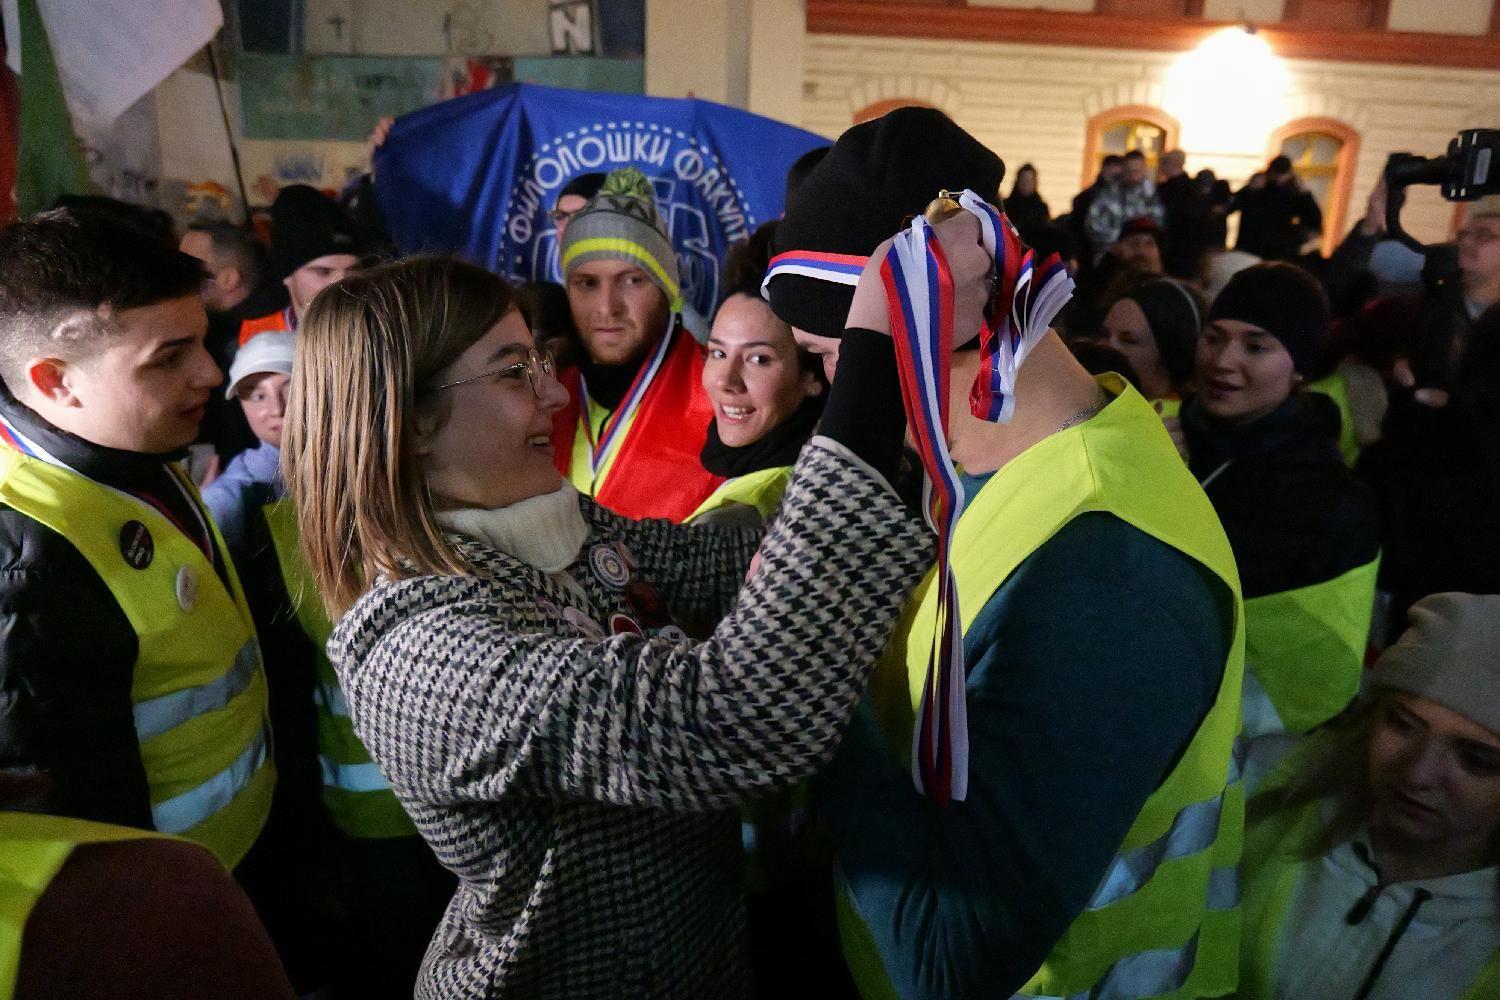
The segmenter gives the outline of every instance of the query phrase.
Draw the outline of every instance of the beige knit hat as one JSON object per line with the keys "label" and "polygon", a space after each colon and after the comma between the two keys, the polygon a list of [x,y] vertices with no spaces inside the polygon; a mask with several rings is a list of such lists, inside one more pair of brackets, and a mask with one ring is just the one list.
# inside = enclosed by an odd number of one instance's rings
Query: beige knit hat
{"label": "beige knit hat", "polygon": [[1409,610],[1410,628],[1376,661],[1371,674],[1371,687],[1400,690],[1426,698],[1463,715],[1500,736],[1500,595],[1442,593],[1423,598]]}

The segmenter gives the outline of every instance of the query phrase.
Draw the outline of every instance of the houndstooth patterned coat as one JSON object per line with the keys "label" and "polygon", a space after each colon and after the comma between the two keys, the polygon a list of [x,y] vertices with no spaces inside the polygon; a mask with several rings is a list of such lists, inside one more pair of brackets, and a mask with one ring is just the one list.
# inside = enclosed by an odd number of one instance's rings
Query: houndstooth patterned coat
{"label": "houndstooth patterned coat", "polygon": [[[341,621],[328,646],[359,734],[428,842],[461,882],[424,960],[418,997],[717,998],[746,996],[737,803],[807,776],[828,758],[910,589],[931,560],[930,536],[887,488],[851,462],[816,443],[805,450],[763,548],[759,574],[741,587],[759,536],[755,530],[686,528],[663,521],[630,522],[583,499],[590,535],[573,567],[553,578],[491,547],[460,541],[480,572],[470,577],[428,577],[378,584]],[[613,616],[639,613],[625,577],[632,561],[679,615],[725,617],[705,643],[694,644],[672,628],[604,637]]]}

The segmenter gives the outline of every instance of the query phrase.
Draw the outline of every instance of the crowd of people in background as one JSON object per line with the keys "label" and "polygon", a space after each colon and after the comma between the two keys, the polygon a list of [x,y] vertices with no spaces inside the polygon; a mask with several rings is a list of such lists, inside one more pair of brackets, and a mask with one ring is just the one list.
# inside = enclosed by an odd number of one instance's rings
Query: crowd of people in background
{"label": "crowd of people in background", "polygon": [[[562,283],[514,284],[469,262],[395,251],[365,181],[348,204],[301,184],[282,189],[256,227],[173,223],[152,209],[80,196],[0,233],[0,880],[20,902],[1,916],[17,998],[116,995],[308,996],[1198,996],[1371,998],[1500,996],[1500,201],[1469,204],[1454,242],[1423,258],[1388,236],[1383,184],[1331,256],[1322,255],[1323,211],[1284,155],[1235,190],[1177,150],[1107,156],[1071,205],[1048,205],[1030,162],[1007,175],[1002,159],[937,111],[905,108],[859,126],[791,167],[785,213],[731,250],[713,316],[686,308],[676,254],[648,178],[631,168],[570,178],[552,205]],[[981,422],[967,408],[981,352],[961,347],[944,363],[956,397],[948,440],[969,498],[948,553],[964,600],[968,797],[938,807],[913,784],[911,746],[937,620],[921,470],[909,449],[880,265],[890,238],[943,190],[969,189],[1000,209],[1040,260],[1057,254],[1078,285],[1021,371],[1012,423]],[[955,271],[955,314],[975,327],[991,285],[970,215],[931,218]],[[776,258],[798,252],[867,260],[857,285],[776,271]]]}

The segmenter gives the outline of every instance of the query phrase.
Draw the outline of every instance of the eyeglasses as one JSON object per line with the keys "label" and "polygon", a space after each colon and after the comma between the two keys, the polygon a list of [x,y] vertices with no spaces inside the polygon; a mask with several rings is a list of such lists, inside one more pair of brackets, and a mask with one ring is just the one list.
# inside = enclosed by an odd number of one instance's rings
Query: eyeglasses
{"label": "eyeglasses", "polygon": [[555,224],[559,224],[567,221],[578,213],[575,211],[566,211],[558,209],[552,209],[546,213],[548,218]]}
{"label": "eyeglasses", "polygon": [[1482,227],[1470,225],[1460,229],[1456,235],[1457,241],[1462,242],[1466,240],[1481,244],[1486,244],[1500,239],[1500,232]]}
{"label": "eyeglasses", "polygon": [[542,379],[554,377],[556,369],[554,355],[550,352],[540,353],[535,350],[529,350],[525,361],[512,364],[503,368],[482,373],[436,386],[434,390],[441,390],[492,377],[515,378],[524,373],[535,395],[540,399],[542,395]]}

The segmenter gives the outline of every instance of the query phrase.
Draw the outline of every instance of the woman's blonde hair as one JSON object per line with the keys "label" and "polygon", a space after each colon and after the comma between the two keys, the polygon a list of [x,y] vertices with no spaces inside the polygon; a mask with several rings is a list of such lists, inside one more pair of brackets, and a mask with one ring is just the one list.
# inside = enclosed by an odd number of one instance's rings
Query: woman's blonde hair
{"label": "woman's blonde hair", "polygon": [[[1284,851],[1305,861],[1323,856],[1353,837],[1370,819],[1374,804],[1370,783],[1370,749],[1374,732],[1401,692],[1388,688],[1376,688],[1336,718],[1309,735],[1282,765],[1280,772],[1246,803],[1247,827],[1318,804],[1325,807],[1310,834],[1299,842],[1282,845]],[[1490,845],[1490,864],[1500,864],[1500,833]]]}
{"label": "woman's blonde hair", "polygon": [[445,396],[433,391],[441,375],[458,356],[485,335],[516,304],[512,288],[496,274],[450,257],[422,256],[376,267],[343,279],[316,297],[299,327],[282,454],[282,474],[297,508],[301,546],[330,617],[337,620],[376,579],[469,572],[471,567],[444,539],[420,459],[421,445],[446,419]]}
{"label": "woman's blonde hair", "polygon": [[1319,857],[1350,838],[1370,817],[1372,801],[1369,779],[1369,749],[1375,725],[1386,710],[1392,693],[1378,689],[1372,696],[1356,702],[1345,713],[1309,735],[1283,765],[1284,780],[1272,780],[1246,804],[1246,825],[1255,825],[1274,816],[1320,803],[1331,806],[1308,841],[1294,846],[1293,852],[1304,858]]}

